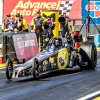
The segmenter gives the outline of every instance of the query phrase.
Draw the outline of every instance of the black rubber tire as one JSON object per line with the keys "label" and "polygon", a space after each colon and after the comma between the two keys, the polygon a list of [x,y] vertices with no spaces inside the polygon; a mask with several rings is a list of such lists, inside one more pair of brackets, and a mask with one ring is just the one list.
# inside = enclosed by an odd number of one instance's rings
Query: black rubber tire
{"label": "black rubber tire", "polygon": [[32,67],[33,71],[33,77],[34,79],[38,79],[39,78],[39,74],[38,67],[39,69],[38,60],[35,58],[34,58]]}
{"label": "black rubber tire", "polygon": [[81,57],[82,55],[82,59],[84,62],[88,62],[88,65],[84,67],[82,66],[79,67],[82,69],[94,69],[96,67],[97,63],[97,50],[95,44],[92,42],[85,42],[83,43],[82,43],[80,51]]}
{"label": "black rubber tire", "polygon": [[11,80],[13,73],[13,63],[11,59],[7,59],[6,66],[6,76],[8,80]]}

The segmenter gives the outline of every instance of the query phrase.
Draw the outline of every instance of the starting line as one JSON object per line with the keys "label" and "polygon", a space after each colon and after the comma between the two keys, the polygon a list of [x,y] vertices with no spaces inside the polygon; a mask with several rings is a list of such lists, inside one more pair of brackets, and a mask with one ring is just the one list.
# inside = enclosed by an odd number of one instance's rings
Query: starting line
{"label": "starting line", "polygon": [[[4,63],[5,64],[0,64],[0,69],[2,69],[6,68],[6,64]],[[14,64],[13,68],[14,67],[21,66],[23,64]]]}
{"label": "starting line", "polygon": [[79,99],[77,100],[100,100],[100,91],[96,91],[98,92],[95,92],[86,96]]}
{"label": "starting line", "polygon": [[0,68],[5,67],[7,65],[4,63],[2,64],[0,64]]}
{"label": "starting line", "polygon": [[100,51],[100,48],[97,48],[97,51]]}

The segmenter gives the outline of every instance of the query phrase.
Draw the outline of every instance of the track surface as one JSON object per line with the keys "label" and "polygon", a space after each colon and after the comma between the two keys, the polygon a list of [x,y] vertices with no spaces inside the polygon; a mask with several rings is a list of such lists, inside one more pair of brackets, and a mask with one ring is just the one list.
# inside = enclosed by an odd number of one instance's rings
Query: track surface
{"label": "track surface", "polygon": [[84,96],[99,90],[100,88],[100,52],[98,52],[98,63],[96,69],[94,70],[81,71],[79,67],[75,67],[74,69],[69,69],[65,71],[60,71],[51,73],[47,75],[40,77],[40,79],[39,80],[35,80],[31,77],[26,79],[17,79],[10,81],[7,80],[5,74],[5,69],[0,69],[0,100],[76,100]]}

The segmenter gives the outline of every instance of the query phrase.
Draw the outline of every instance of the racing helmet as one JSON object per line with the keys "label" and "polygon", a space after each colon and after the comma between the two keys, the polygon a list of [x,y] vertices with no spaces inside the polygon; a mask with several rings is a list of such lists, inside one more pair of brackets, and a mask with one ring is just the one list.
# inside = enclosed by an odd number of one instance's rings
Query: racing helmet
{"label": "racing helmet", "polygon": [[62,46],[62,39],[60,38],[58,38],[54,40],[54,45],[57,46]]}

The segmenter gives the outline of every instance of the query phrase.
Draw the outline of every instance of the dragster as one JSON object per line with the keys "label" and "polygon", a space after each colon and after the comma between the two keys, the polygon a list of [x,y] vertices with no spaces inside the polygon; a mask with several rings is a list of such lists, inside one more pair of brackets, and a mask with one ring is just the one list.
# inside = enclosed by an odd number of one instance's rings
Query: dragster
{"label": "dragster", "polygon": [[[6,76],[8,80],[12,79],[13,78],[27,77],[28,76],[33,75],[34,78],[37,79],[42,75],[50,72],[60,70],[64,70],[68,68],[72,68],[76,66],[79,66],[82,70],[87,69],[94,69],[96,67],[97,61],[97,52],[95,44],[90,42],[83,42],[79,48],[76,48],[75,45],[72,45],[75,43],[75,39],[71,38],[69,34],[68,35],[67,33],[62,36],[61,35],[58,37],[54,37],[50,39],[44,51],[41,52],[32,58],[28,61],[26,62],[14,69],[12,60],[9,58],[6,63]],[[60,19],[62,19],[61,22],[64,23],[65,19],[60,17],[59,21],[60,23]],[[74,37],[78,37],[79,39],[80,35],[78,34]],[[70,62],[72,60],[71,64],[70,66]]]}

